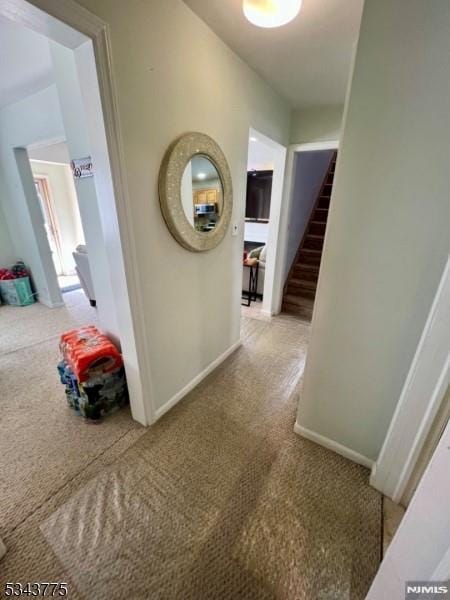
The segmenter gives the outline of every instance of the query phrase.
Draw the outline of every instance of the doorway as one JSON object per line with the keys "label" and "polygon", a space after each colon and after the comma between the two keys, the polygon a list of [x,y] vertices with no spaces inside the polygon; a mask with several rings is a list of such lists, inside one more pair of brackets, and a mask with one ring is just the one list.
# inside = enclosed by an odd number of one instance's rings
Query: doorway
{"label": "doorway", "polygon": [[278,250],[278,233],[281,209],[286,155],[286,148],[258,131],[250,128],[249,137],[247,168],[247,181],[244,229],[242,286],[242,315],[252,318],[270,318],[274,313],[274,289],[276,274],[275,266]]}
{"label": "doorway", "polygon": [[[84,233],[78,204],[78,200],[70,166],[69,152],[65,140],[54,144],[27,148],[28,155],[44,224],[54,264],[59,287],[64,299],[64,295],[81,287],[82,274],[79,270],[79,251],[86,247]],[[86,295],[91,304],[95,304],[95,294],[85,289]]]}
{"label": "doorway", "polygon": [[[337,152],[339,144],[338,140],[300,144],[290,146],[287,157],[286,174],[281,215],[279,224],[278,249],[276,260],[276,277],[274,283],[273,300],[274,314],[288,308],[295,309],[295,313],[307,322],[311,322],[313,303],[311,293],[315,294],[319,271],[320,261],[329,207]],[[299,301],[294,298],[296,305],[291,302],[292,285],[296,286],[296,291],[307,297]],[[309,235],[306,251],[302,255],[301,250]]]}
{"label": "doorway", "polygon": [[308,152],[298,152],[295,157],[294,166],[294,177],[289,222],[289,226],[284,273],[284,282],[282,311],[294,315],[307,322],[311,321],[318,279],[332,191],[337,153],[335,150],[316,150]]}
{"label": "doorway", "polygon": [[[91,156],[96,176],[76,182],[81,217],[92,269],[98,309],[97,314],[100,328],[120,345],[126,369],[132,415],[134,419],[147,426],[154,420],[147,352],[143,337],[145,328],[140,324],[143,316],[139,309],[140,284],[132,259],[134,252],[133,243],[128,233],[125,186],[113,90],[111,86],[106,24],[77,5],[69,3],[53,5],[47,13],[31,3],[20,0],[5,0],[0,8],[0,19],[21,29],[30,31],[47,40],[53,65],[63,76],[56,94],[53,82],[46,79],[47,87],[37,93],[47,109],[46,115],[32,121],[32,128],[23,123],[14,128],[17,137],[11,140],[6,172],[13,174],[24,192],[16,208],[18,212],[9,219],[10,228],[14,227],[14,241],[17,255],[31,266],[37,294],[44,306],[61,306],[61,296],[56,273],[60,268],[60,256],[53,262],[51,247],[58,249],[57,235],[48,237],[42,225],[42,212],[36,199],[37,193],[27,154],[30,145],[66,139],[71,159]],[[78,93],[63,85],[78,78]],[[55,115],[63,120],[65,132],[55,126]],[[43,129],[49,125],[52,132],[44,134]],[[6,208],[10,212],[15,209],[11,202]],[[96,214],[92,218],[91,208],[96,207]],[[36,135],[28,134],[34,128]]]}
{"label": "doorway", "polygon": [[64,274],[63,258],[62,254],[60,230],[52,198],[50,192],[48,179],[44,176],[35,176],[34,181],[37,195],[47,237],[56,273],[58,277]]}

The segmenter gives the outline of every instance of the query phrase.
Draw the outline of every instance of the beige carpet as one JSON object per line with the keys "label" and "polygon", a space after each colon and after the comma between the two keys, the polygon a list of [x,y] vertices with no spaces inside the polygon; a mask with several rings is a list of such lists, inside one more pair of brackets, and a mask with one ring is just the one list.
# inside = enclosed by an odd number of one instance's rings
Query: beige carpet
{"label": "beige carpet", "polygon": [[117,413],[100,423],[84,421],[66,406],[63,386],[59,382],[56,366],[60,359],[58,343],[60,333],[83,324],[96,324],[96,310],[91,308],[82,290],[63,294],[67,306],[52,310],[38,303],[27,307],[0,306],[0,466],[0,537],[5,536],[85,467],[124,436],[130,437],[130,445],[146,430],[133,421],[128,410]]}
{"label": "beige carpet", "polygon": [[269,322],[243,318],[243,347],[130,447],[123,438],[90,462],[12,529],[6,527],[5,541],[10,549],[0,567],[2,581],[68,581],[70,598],[99,599],[202,599],[308,600],[363,599],[379,564],[381,526],[381,496],[367,484],[369,471],[293,434],[296,398],[305,357],[309,329],[294,318],[282,317]]}

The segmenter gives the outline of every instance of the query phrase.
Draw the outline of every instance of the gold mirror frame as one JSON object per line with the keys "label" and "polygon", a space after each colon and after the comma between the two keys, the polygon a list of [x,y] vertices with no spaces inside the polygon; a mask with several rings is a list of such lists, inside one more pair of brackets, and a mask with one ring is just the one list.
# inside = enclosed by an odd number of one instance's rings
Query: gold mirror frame
{"label": "gold mirror frame", "polygon": [[[173,237],[185,248],[194,252],[200,252],[213,249],[220,243],[225,235],[231,220],[233,200],[231,175],[226,158],[218,144],[210,137],[204,134],[196,132],[189,132],[176,139],[168,148],[162,162],[159,175],[159,197],[162,213],[169,230]],[[188,163],[196,155],[203,155],[211,161],[219,174],[223,191],[223,204],[221,217],[216,227],[208,233],[196,231],[189,222],[183,209],[181,195],[181,182],[184,171]]]}

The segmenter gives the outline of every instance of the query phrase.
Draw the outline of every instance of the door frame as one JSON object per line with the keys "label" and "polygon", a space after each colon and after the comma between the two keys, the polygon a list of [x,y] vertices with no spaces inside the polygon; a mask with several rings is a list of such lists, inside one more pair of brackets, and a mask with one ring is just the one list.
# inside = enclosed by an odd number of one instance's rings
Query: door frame
{"label": "door frame", "polygon": [[48,176],[44,175],[38,175],[33,173],[34,182],[38,185],[40,195],[41,195],[43,204],[45,204],[44,211],[45,211],[44,218],[47,224],[51,229],[56,249],[56,252],[60,266],[61,273],[58,274],[58,270],[55,264],[56,275],[64,275],[64,263],[62,255],[60,227],[59,224],[54,207],[54,203]]}
{"label": "door frame", "polygon": [[277,274],[276,265],[278,261],[279,235],[280,220],[282,212],[286,162],[287,148],[251,126],[248,134],[249,146],[251,137],[256,137],[260,142],[271,149],[273,153],[273,172],[269,219],[266,259],[262,308],[261,313],[267,316],[275,315],[275,295],[277,283]]}
{"label": "door frame", "polygon": [[385,439],[379,456],[372,469],[370,484],[396,502],[400,502],[411,477],[448,387],[450,375],[450,313],[448,309],[450,302],[450,257],[445,267],[427,319]]}
{"label": "door frame", "polygon": [[105,139],[106,156],[101,156],[96,169],[97,174],[102,168],[102,176],[112,181],[112,197],[109,206],[99,204],[99,212],[103,215],[102,224],[107,223],[111,227],[111,211],[114,217],[114,236],[109,229],[108,238],[111,245],[111,253],[117,260],[112,283],[121,343],[127,377],[132,415],[135,420],[146,426],[152,424],[156,419],[145,319],[142,301],[142,290],[138,270],[137,251],[134,241],[121,131],[118,110],[117,96],[111,60],[111,44],[108,24],[73,0],[3,0],[0,6],[0,15],[37,32],[73,50],[75,54],[85,56],[86,43],[91,42],[97,75],[98,89],[92,90],[91,105],[101,105],[101,112],[96,117],[97,134],[100,130]]}
{"label": "door frame", "polygon": [[287,254],[288,241],[289,235],[289,226],[293,203],[293,196],[295,177],[295,159],[297,153],[325,150],[338,150],[339,146],[339,140],[327,140],[327,141],[292,144],[288,147],[283,193],[279,223],[275,269],[275,274],[273,290],[272,309],[272,314],[277,314],[281,312],[284,284],[284,271]]}

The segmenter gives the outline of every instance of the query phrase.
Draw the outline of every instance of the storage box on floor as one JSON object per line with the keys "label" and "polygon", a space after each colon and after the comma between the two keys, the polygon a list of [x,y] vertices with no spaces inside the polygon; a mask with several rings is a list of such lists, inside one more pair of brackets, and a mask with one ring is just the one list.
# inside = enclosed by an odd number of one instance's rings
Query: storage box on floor
{"label": "storage box on floor", "polygon": [[22,261],[19,261],[10,268],[0,268],[0,299],[3,303],[16,306],[26,306],[34,303],[35,299],[31,288],[29,274],[28,270]]}
{"label": "storage box on floor", "polygon": [[67,332],[61,336],[60,347],[63,359],[58,365],[58,370],[62,384],[66,387],[65,391],[68,404],[84,417],[95,420],[114,411],[128,403],[128,395],[122,357],[112,342],[94,326],[89,326]]}

